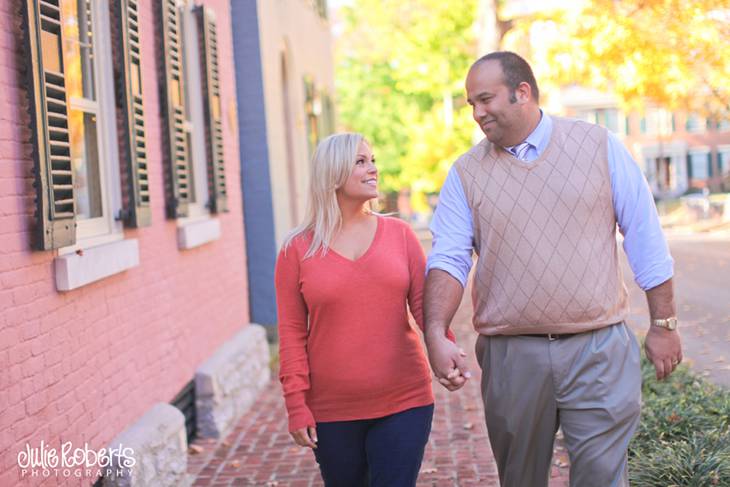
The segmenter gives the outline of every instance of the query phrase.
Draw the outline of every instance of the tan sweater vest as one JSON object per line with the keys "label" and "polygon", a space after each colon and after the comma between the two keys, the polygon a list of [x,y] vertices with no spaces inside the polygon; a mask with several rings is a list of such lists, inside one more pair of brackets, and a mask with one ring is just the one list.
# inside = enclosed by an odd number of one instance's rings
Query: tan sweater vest
{"label": "tan sweater vest", "polygon": [[462,183],[472,215],[475,251],[478,255],[472,291],[474,306],[474,327],[481,334],[575,333],[599,328],[623,320],[628,310],[627,295],[617,254],[616,225],[607,157],[607,131],[600,126],[552,116],[553,126],[550,142],[541,156],[532,162],[520,161],[503,149],[484,139],[456,161],[455,166]]}

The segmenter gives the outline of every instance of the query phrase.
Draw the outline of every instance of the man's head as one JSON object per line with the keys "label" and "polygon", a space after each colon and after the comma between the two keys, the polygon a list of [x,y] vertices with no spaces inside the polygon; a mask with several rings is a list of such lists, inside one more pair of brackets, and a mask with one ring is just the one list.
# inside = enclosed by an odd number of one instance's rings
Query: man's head
{"label": "man's head", "polygon": [[503,147],[507,147],[522,142],[535,128],[540,119],[539,104],[539,92],[535,78],[528,63],[514,52],[499,51],[485,55],[472,65],[466,78],[466,86],[468,102],[473,108],[473,117],[479,125],[489,141]]}

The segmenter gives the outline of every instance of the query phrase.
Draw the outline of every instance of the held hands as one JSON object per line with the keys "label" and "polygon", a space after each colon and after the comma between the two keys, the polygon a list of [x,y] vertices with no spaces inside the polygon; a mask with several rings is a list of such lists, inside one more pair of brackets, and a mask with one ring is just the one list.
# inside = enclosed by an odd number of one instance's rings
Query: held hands
{"label": "held hands", "polygon": [[302,428],[298,430],[294,431],[290,433],[296,444],[304,447],[308,447],[313,449],[317,449],[317,441],[316,428],[311,426],[310,427]]}
{"label": "held hands", "polygon": [[466,353],[454,343],[450,341],[443,335],[439,336],[427,335],[425,338],[430,363],[432,369],[440,384],[450,391],[455,391],[462,387],[471,376],[465,361]]}
{"label": "held hands", "polygon": [[677,330],[670,330],[656,326],[650,326],[646,336],[644,346],[647,357],[653,364],[656,370],[656,379],[662,380],[669,376],[683,359],[680,336]]}

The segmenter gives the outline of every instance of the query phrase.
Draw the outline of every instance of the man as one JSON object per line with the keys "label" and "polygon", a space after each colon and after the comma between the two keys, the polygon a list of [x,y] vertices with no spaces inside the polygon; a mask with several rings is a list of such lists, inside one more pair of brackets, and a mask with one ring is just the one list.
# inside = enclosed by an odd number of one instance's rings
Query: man
{"label": "man", "polygon": [[584,122],[546,115],[539,107],[539,91],[529,64],[513,52],[493,52],[478,60],[470,69],[465,84],[474,119],[487,137],[456,161],[446,179],[432,223],[433,251],[429,257],[425,296],[426,342],[434,375],[450,390],[458,389],[471,377],[459,348],[443,337],[461,300],[472,263],[472,249],[478,255],[472,288],[477,357],[482,369],[482,390],[487,428],[503,487],[547,487],[555,432],[562,427],[571,462],[570,486],[627,486],[627,446],[639,422],[641,380],[638,342],[624,322],[628,304],[617,252],[616,225],[624,236],[623,246],[639,286],[646,291],[652,320],[644,346],[660,380],[669,375],[682,359],[680,338],[677,332],[672,284],[673,262],[659,224],[652,196],[640,170],[622,144],[604,128]]}

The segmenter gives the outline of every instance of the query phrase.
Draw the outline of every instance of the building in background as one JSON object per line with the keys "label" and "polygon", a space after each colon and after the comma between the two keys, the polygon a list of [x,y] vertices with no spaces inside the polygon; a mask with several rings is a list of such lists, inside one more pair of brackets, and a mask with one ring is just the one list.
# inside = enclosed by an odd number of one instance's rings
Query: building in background
{"label": "building in background", "polygon": [[712,192],[730,191],[730,118],[720,122],[712,121],[698,115],[671,111],[658,107],[648,107],[645,113],[625,113],[621,111],[614,97],[581,87],[568,87],[561,92],[561,102],[567,115],[605,126],[621,139],[641,166],[656,198],[676,198],[688,192],[700,191],[706,188]]}
{"label": "building in background", "polygon": [[[0,328],[0,485],[80,485],[76,472],[22,477],[18,453],[45,445],[60,452],[62,442],[96,451],[120,443],[131,449],[137,465],[129,475],[106,474],[103,485],[186,485],[186,441],[191,435],[218,436],[224,434],[269,378],[268,351],[263,328],[250,325],[242,202],[230,6],[226,0],[8,0],[0,6],[1,57],[0,86]],[[90,486],[98,474],[81,471],[82,482]]]}
{"label": "building in background", "polygon": [[239,0],[231,2],[238,98],[240,152],[247,247],[250,307],[253,322],[270,325],[277,323],[273,275],[276,257],[280,246],[288,231],[301,222],[305,208],[311,155],[319,140],[334,130],[334,72],[331,35],[326,3],[322,0]]}

